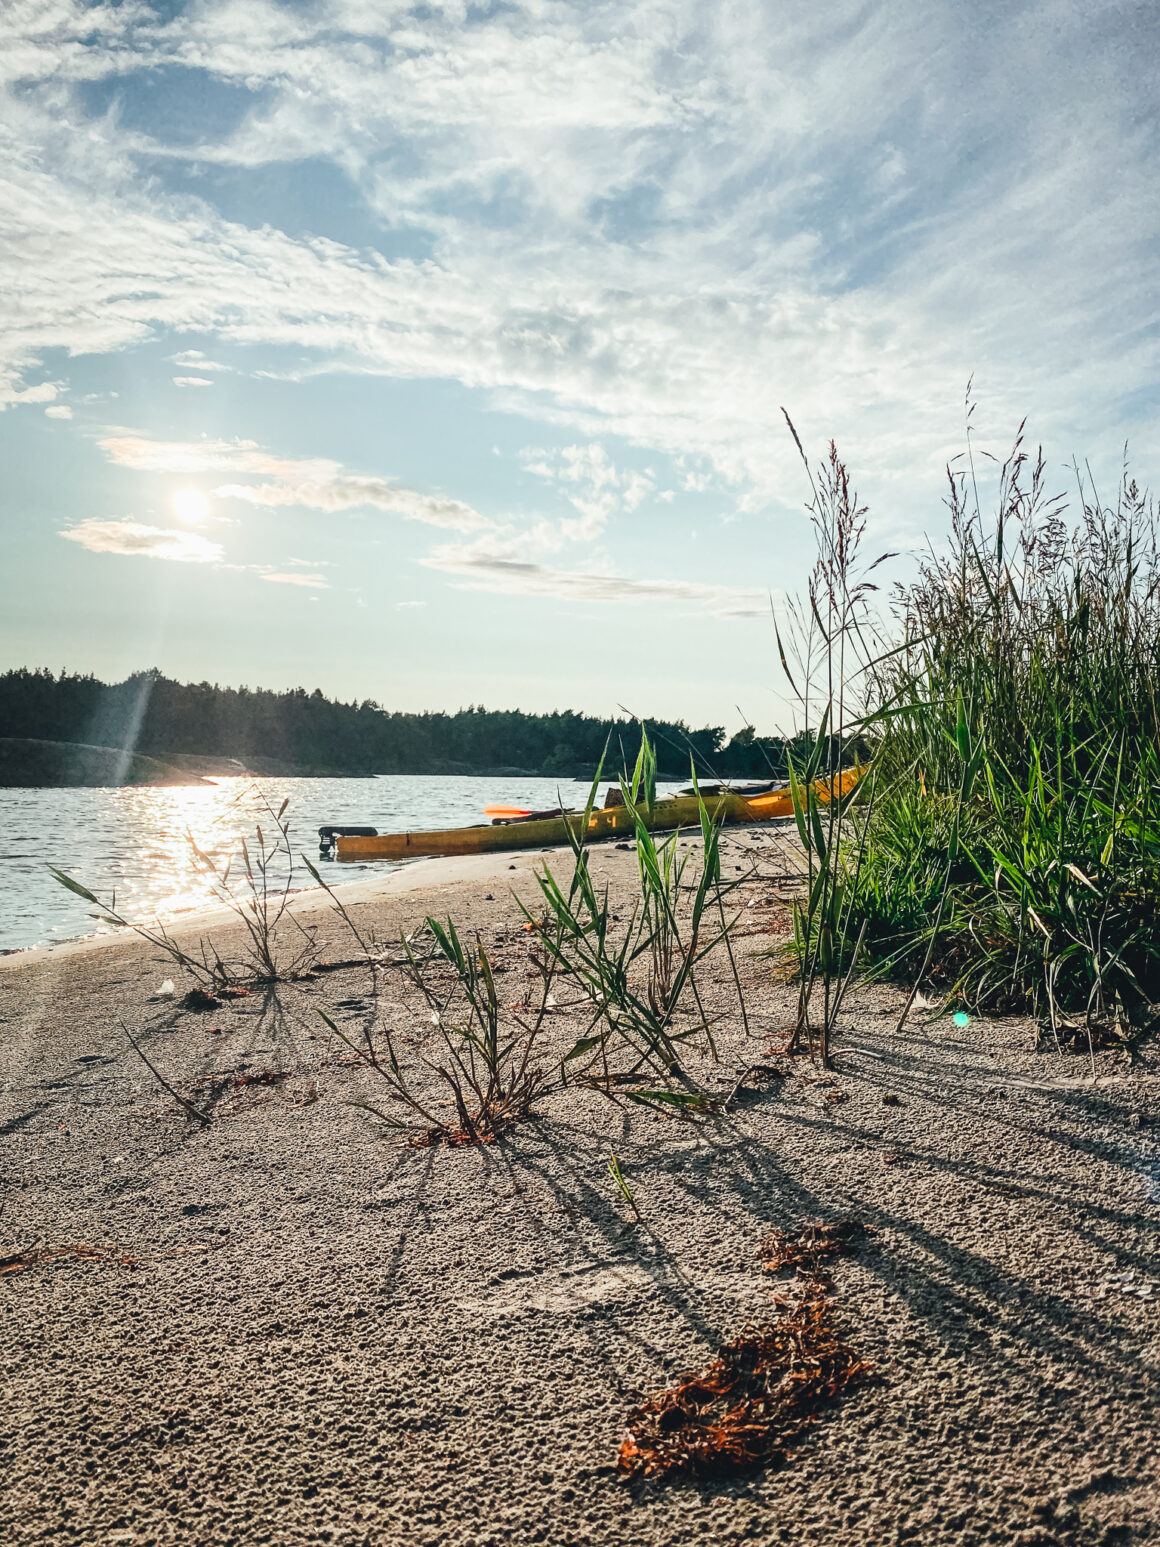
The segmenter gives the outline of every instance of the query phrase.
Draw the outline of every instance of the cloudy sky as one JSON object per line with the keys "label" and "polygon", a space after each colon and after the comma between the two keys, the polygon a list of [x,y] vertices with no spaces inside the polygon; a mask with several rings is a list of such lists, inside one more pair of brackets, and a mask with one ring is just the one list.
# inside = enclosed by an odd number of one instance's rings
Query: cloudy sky
{"label": "cloudy sky", "polygon": [[1024,415],[1059,472],[1076,453],[1113,475],[1125,439],[1142,478],[1154,473],[1158,411],[1157,13],[1153,3],[794,1],[603,0],[409,5],[403,0],[7,0],[0,8],[0,523],[0,662],[121,674],[152,664],[180,677],[312,688],[408,708],[489,705],[681,714],[697,723],[776,722],[778,682],[768,607],[802,585],[811,557],[802,469],[778,409],[784,404],[815,455],[835,436],[872,507],[871,544],[906,547],[942,530],[942,466],[962,445],[964,388],[973,375],[981,446],[1003,447]]}

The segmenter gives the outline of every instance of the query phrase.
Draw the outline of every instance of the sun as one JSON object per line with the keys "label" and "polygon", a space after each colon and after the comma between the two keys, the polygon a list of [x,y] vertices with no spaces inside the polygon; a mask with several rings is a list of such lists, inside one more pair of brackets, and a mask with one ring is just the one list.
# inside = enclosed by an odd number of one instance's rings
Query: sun
{"label": "sun", "polygon": [[176,491],[171,498],[172,507],[177,518],[189,524],[198,524],[206,519],[209,509],[208,498],[199,490],[188,488]]}

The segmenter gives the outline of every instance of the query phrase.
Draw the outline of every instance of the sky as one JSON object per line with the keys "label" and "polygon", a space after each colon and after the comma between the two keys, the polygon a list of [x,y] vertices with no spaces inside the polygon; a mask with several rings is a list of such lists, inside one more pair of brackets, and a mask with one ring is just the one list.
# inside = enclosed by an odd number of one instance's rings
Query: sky
{"label": "sky", "polygon": [[972,382],[978,451],[1002,455],[1024,417],[1064,488],[1073,456],[1114,486],[1125,442],[1142,482],[1156,470],[1160,213],[1156,92],[1160,17],[1153,3],[891,0],[887,3],[692,0],[407,4],[400,0],[4,1],[0,24],[0,664],[92,671],[111,680],[153,665],[178,679],[312,689],[400,708],[509,707],[643,713],[766,730],[789,723],[770,616],[803,588],[813,559],[806,475],[780,410],[787,409],[812,459],[835,438],[869,507],[867,556],[940,541],[946,462],[962,451],[967,383]]}

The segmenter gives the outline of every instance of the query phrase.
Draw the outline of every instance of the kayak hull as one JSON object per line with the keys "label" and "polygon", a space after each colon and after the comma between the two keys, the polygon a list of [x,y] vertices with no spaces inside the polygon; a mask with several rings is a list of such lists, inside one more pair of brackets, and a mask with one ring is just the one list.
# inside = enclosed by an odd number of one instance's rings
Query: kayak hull
{"label": "kayak hull", "polygon": [[[424,832],[374,836],[337,836],[335,853],[340,861],[396,860],[430,856],[446,856],[514,851],[568,844],[569,834],[580,835],[584,818],[582,811],[552,818]],[[704,803],[711,817],[729,823],[751,823],[793,816],[792,797],[789,788],[746,798],[732,793],[706,799]],[[695,795],[656,801],[650,811],[639,807],[640,817],[651,831],[700,826],[700,805]],[[630,810],[622,806],[592,811],[588,826],[587,840],[633,835],[636,819]],[[838,782],[841,793],[846,793],[856,781],[860,770],[849,770]],[[826,786],[818,786],[823,800],[828,796]]]}

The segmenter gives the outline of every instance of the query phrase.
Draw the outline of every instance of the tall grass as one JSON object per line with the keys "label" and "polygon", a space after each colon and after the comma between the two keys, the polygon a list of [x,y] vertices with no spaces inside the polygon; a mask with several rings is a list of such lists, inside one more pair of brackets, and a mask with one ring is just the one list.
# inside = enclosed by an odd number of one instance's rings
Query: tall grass
{"label": "tall grass", "polygon": [[1129,1040],[1151,1024],[1160,981],[1160,562],[1154,506],[1126,473],[1113,505],[1102,503],[1089,472],[1076,469],[1075,504],[1049,490],[1043,456],[1027,450],[1021,428],[1009,457],[999,466],[994,514],[984,516],[973,450],[949,476],[950,538],[895,595],[888,627],[891,648],[863,650],[856,666],[864,696],[859,729],[874,745],[859,810],[819,862],[844,900],[830,962],[809,959],[810,935],[799,949],[804,975],[845,972],[855,948],[877,972],[907,981],[913,994],[922,983],[979,1012],[1030,1010],[1063,1042],[1094,1048],[1099,1040]]}
{"label": "tall grass", "polygon": [[826,460],[813,472],[789,415],[784,415],[805,467],[813,495],[807,506],[818,552],[804,601],[789,608],[785,633],[774,621],[781,664],[804,725],[785,749],[794,812],[805,858],[805,887],[794,909],[794,946],[800,965],[797,1015],[791,1050],[806,1048],[828,1066],[832,1038],[866,927],[855,922],[851,874],[856,875],[865,831],[851,826],[851,798],[838,779],[843,768],[869,755],[866,728],[873,720],[875,672],[888,659],[872,605],[878,587],[873,575],[890,553],[866,563],[861,554],[867,514],[851,484],[847,469],[832,442]]}
{"label": "tall grass", "polygon": [[979,1011],[1026,1007],[1044,1014],[1057,1036],[1126,1035],[1148,1022],[1160,989],[1160,565],[1154,507],[1126,474],[1113,507],[1103,504],[1089,475],[1077,472],[1077,503],[1072,521],[1064,497],[1048,493],[1042,454],[1029,455],[1021,435],[1000,471],[995,514],[984,519],[972,462],[949,478],[950,540],[946,553],[930,557],[897,600],[896,615],[906,649],[879,665],[876,686],[884,716],[875,764],[879,789],[857,878],[856,905],[865,919],[870,950],[881,965],[932,978]]}

